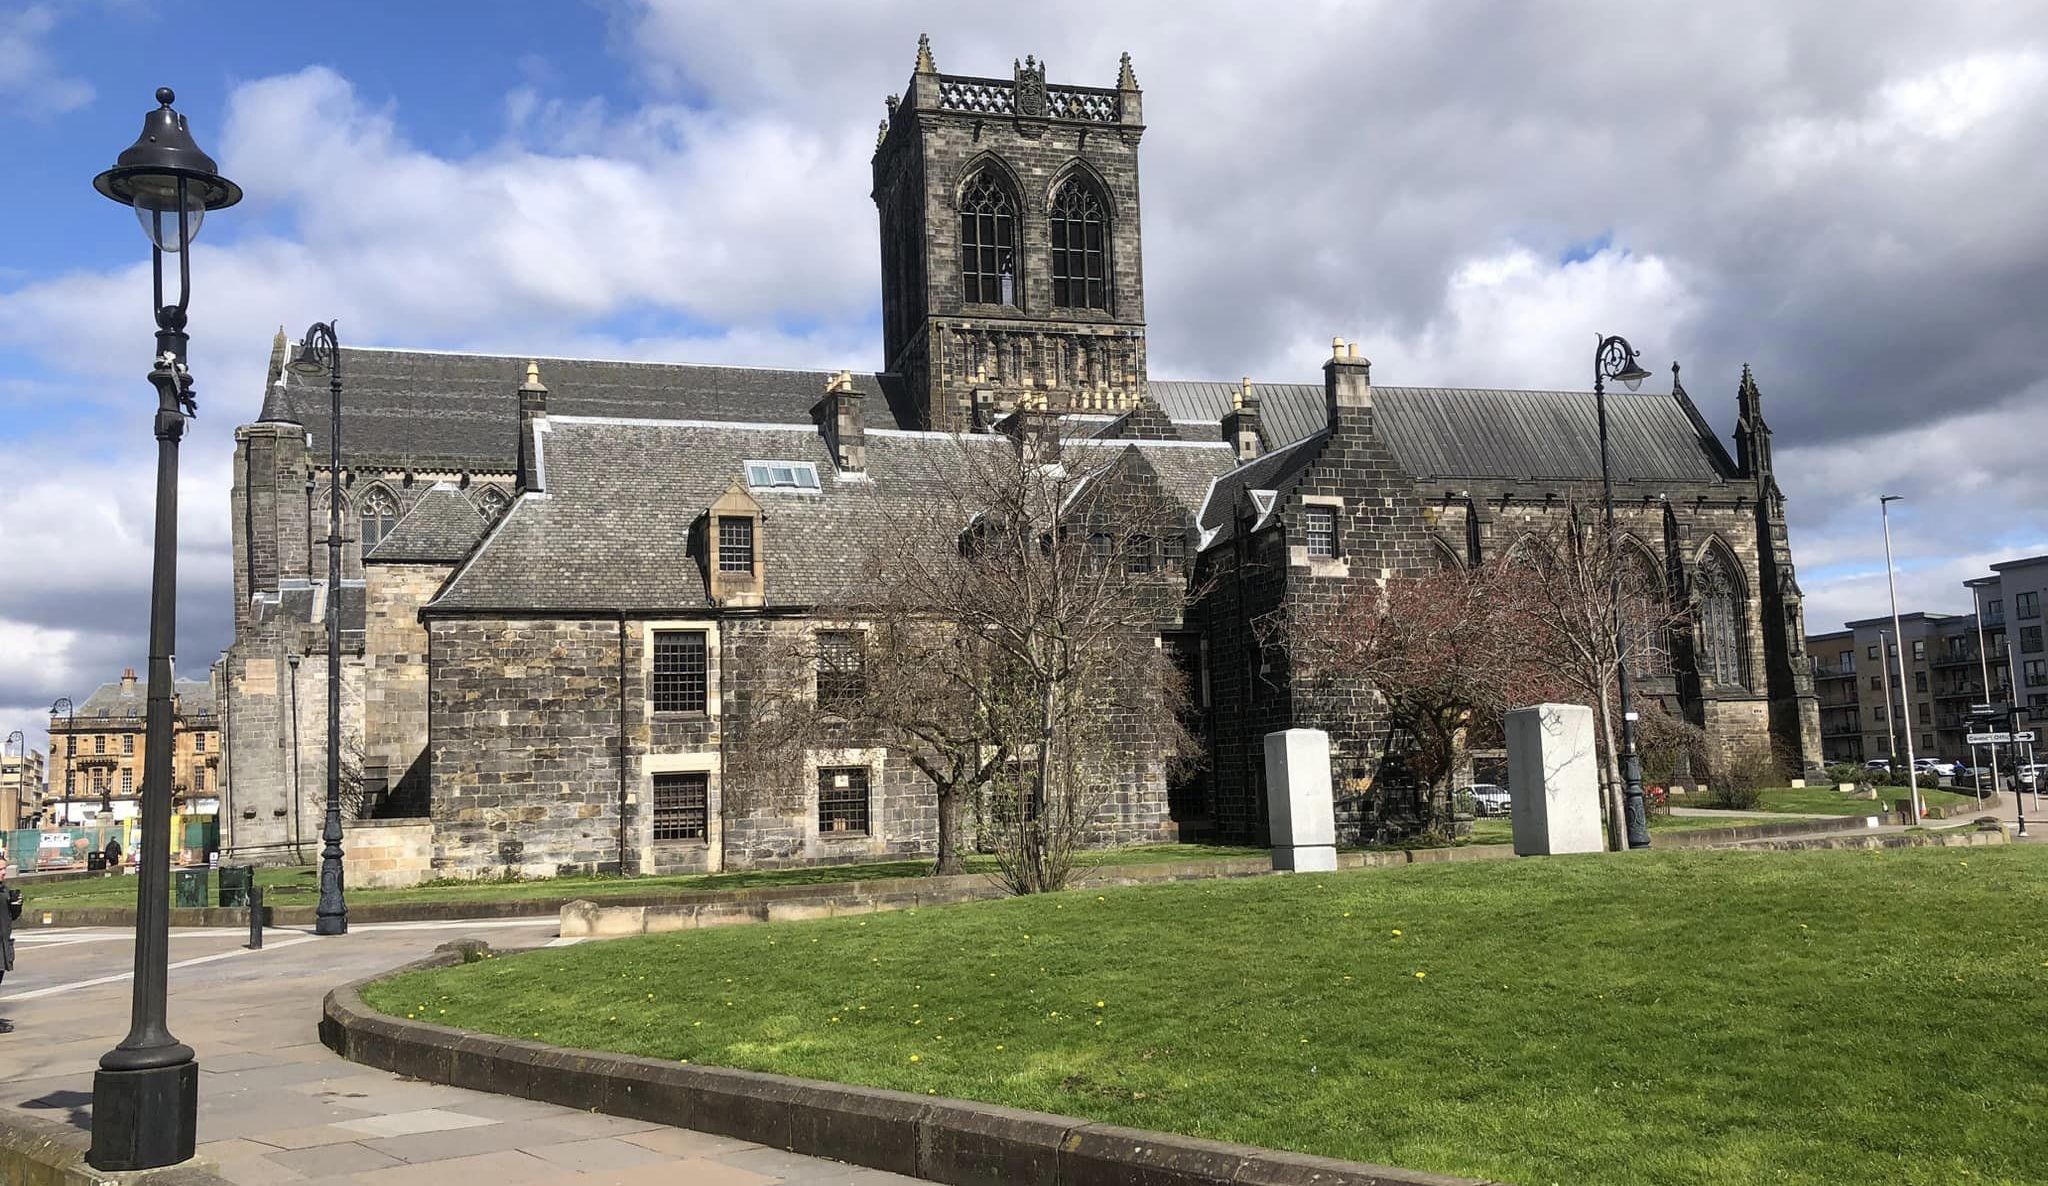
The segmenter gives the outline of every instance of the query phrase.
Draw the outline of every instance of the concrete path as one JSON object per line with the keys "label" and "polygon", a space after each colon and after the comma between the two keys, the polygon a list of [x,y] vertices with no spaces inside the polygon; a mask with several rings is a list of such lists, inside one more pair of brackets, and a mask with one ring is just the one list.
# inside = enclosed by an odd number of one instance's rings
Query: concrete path
{"label": "concrete path", "polygon": [[[298,930],[272,929],[261,952],[246,951],[246,932],[198,928],[173,932],[170,1024],[175,1035],[196,1049],[201,1066],[198,1155],[239,1186],[463,1186],[467,1184],[559,1186],[881,1186],[913,1179],[792,1154],[728,1138],[406,1079],[340,1060],[316,1041],[320,1002],[327,988],[417,959],[449,939],[476,935],[501,946],[538,945],[554,937],[553,919],[531,921],[363,925],[342,937],[320,939]],[[130,934],[111,930],[36,931],[18,926],[18,968],[0,986],[0,1013],[17,1031],[0,1035],[0,1106],[90,1130],[92,1071],[99,1056],[125,1033],[129,1002]]]}
{"label": "concrete path", "polygon": [[[1672,815],[1680,817],[1704,817],[1786,822],[1800,820],[1842,818],[1836,815],[1820,813],[1799,813],[1731,810],[1699,808],[1673,805],[1670,809]],[[1874,809],[1870,814],[1881,814]]]}

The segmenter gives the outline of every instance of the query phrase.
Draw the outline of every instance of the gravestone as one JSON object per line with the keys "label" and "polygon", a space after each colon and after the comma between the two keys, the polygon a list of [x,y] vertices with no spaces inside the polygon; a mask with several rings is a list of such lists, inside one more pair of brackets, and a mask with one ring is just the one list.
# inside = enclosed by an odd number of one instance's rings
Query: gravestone
{"label": "gravestone", "polygon": [[1514,850],[1519,855],[1549,855],[1605,851],[1598,783],[1598,760],[1592,710],[1586,706],[1546,703],[1510,711],[1506,719]]}
{"label": "gravestone", "polygon": [[1328,733],[1312,729],[1287,729],[1265,735],[1265,763],[1273,868],[1282,871],[1328,871],[1336,869],[1334,809]]}

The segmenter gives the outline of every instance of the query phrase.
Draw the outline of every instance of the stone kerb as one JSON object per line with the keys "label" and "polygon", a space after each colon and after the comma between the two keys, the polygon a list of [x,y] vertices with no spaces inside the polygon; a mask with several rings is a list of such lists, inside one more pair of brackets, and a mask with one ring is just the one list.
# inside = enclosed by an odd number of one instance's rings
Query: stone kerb
{"label": "stone kerb", "polygon": [[70,1125],[23,1114],[19,1109],[0,1109],[0,1182],[10,1186],[231,1186],[228,1182],[209,1171],[209,1163],[200,1160],[152,1170],[111,1173],[93,1169],[85,1160],[89,1143],[89,1134]]}
{"label": "stone kerb", "polygon": [[[321,1041],[344,1058],[405,1076],[727,1136],[795,1152],[961,1186],[1227,1186],[1486,1186],[1474,1180],[1236,1145],[967,1101],[616,1054],[557,1048],[526,1040],[495,1037],[374,1013],[360,999],[364,979],[329,992],[320,1025]],[[399,972],[462,962],[463,951],[444,950]]]}

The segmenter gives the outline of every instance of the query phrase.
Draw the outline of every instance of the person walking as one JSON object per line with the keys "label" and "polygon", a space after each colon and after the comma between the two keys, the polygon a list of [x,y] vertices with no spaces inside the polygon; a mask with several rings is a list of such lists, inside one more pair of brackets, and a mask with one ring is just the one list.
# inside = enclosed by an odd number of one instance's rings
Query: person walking
{"label": "person walking", "polygon": [[108,871],[117,872],[121,869],[122,848],[118,834],[109,837],[103,853]]}
{"label": "person walking", "polygon": [[[22,894],[7,884],[11,868],[4,853],[0,853],[0,981],[4,981],[6,972],[14,967],[15,949],[13,937],[13,923],[20,915],[22,908]],[[0,1017],[0,1034],[13,1032],[12,1023]]]}

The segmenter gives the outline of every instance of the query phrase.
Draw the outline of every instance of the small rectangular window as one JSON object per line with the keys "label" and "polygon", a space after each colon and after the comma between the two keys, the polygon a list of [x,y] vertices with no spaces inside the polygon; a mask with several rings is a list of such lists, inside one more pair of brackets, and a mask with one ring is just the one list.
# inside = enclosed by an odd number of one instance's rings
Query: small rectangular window
{"label": "small rectangular window", "polygon": [[132,755],[134,751],[134,734],[124,734],[122,737],[122,753],[125,755]]}
{"label": "small rectangular window", "polygon": [[867,834],[870,826],[869,771],[864,766],[843,768],[824,768],[819,771],[818,824],[820,834],[846,835]]}
{"label": "small rectangular window", "polygon": [[1915,684],[1915,691],[1921,693],[1927,693],[1929,684],[1927,673],[1923,672],[1914,672]]}
{"label": "small rectangular window", "polygon": [[2019,634],[2020,648],[2024,653],[2037,653],[2043,651],[2043,626],[2029,626],[2020,628]]}
{"label": "small rectangular window", "polygon": [[1183,533],[1176,531],[1161,538],[1160,542],[1161,558],[1164,565],[1171,570],[1178,570],[1184,567],[1186,558],[1186,539]]}
{"label": "small rectangular window", "polygon": [[202,753],[206,752],[207,746],[207,736],[203,733],[199,733],[195,735],[195,743],[194,741],[195,752]]}
{"label": "small rectangular window", "polygon": [[1875,644],[1871,644],[1867,649],[1867,657],[1872,660],[1879,659],[1879,647]]}
{"label": "small rectangular window", "polygon": [[1147,574],[1154,570],[1153,542],[1149,536],[1140,534],[1128,537],[1125,561],[1125,570],[1128,575]]}
{"label": "small rectangular window", "polygon": [[94,750],[96,754],[103,754],[106,750],[106,739],[105,735],[94,735]]}
{"label": "small rectangular window", "polygon": [[1876,721],[1883,722],[1886,720],[1886,712],[1885,708],[1880,706],[1874,709],[1874,716]]}
{"label": "small rectangular window", "polygon": [[651,698],[655,712],[706,712],[708,687],[706,634],[694,631],[657,631],[654,636]]}
{"label": "small rectangular window", "polygon": [[818,664],[816,680],[817,703],[828,711],[843,711],[858,706],[866,696],[864,657],[864,640],[860,632],[851,630],[829,630],[817,632]]}
{"label": "small rectangular window", "polygon": [[753,519],[745,516],[721,516],[718,521],[719,571],[730,573],[752,573],[755,561]]}
{"label": "small rectangular window", "polygon": [[120,776],[120,792],[124,795],[133,794],[133,771],[129,769],[122,769]]}
{"label": "small rectangular window", "polygon": [[757,490],[792,490],[815,491],[820,489],[816,466],[810,462],[769,460],[765,461],[749,461],[745,463],[748,486]]}
{"label": "small rectangular window", "polygon": [[654,803],[653,822],[653,840],[658,841],[700,841],[707,838],[708,820],[708,774],[703,772],[653,774]]}
{"label": "small rectangular window", "polygon": [[2021,619],[2034,619],[2040,617],[2039,596],[2038,592],[2024,592],[2016,595],[2015,602],[2015,615]]}
{"label": "small rectangular window", "polygon": [[1336,518],[1334,509],[1329,507],[1311,506],[1304,509],[1305,534],[1308,557],[1327,558],[1336,556]]}
{"label": "small rectangular window", "polygon": [[1919,722],[1923,724],[1931,724],[1931,711],[1930,707],[1927,703],[1923,702],[1916,706],[1916,712]]}
{"label": "small rectangular window", "polygon": [[204,792],[206,788],[207,776],[205,769],[201,768],[194,771],[194,785],[195,791]]}
{"label": "small rectangular window", "polygon": [[1882,686],[1882,677],[1879,675],[1873,675],[1869,677],[1869,688],[1872,690],[1879,690]]}
{"label": "small rectangular window", "polygon": [[2026,684],[2031,687],[2048,684],[2048,661],[2038,660],[2023,660],[2023,673]]}

